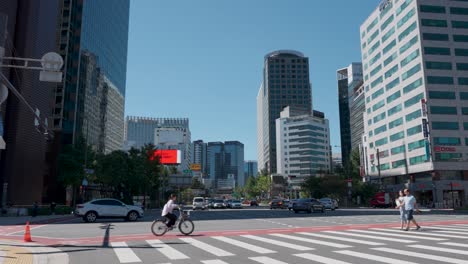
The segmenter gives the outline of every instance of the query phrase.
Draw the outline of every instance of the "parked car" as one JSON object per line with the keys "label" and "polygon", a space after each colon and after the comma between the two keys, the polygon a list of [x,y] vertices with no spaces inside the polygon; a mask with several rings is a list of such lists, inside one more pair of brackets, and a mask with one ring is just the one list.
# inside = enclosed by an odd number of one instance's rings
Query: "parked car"
{"label": "parked car", "polygon": [[250,206],[259,206],[257,201],[255,200],[251,200],[250,202]]}
{"label": "parked car", "polygon": [[297,213],[300,211],[305,211],[309,213],[315,212],[318,211],[324,213],[325,209],[324,205],[317,200],[313,198],[302,198],[293,203],[293,207],[292,208],[295,213]]}
{"label": "parked car", "polygon": [[337,200],[335,199],[333,199],[333,203],[334,203],[336,209],[339,209],[339,205]]}
{"label": "parked car", "polygon": [[205,199],[202,197],[195,197],[193,200],[193,205],[192,203],[193,210],[202,209],[200,210],[205,210],[206,208]]}
{"label": "parked car", "polygon": [[335,204],[333,199],[329,198],[322,198],[319,200],[325,207],[325,209],[335,210],[336,208]]}
{"label": "parked car", "polygon": [[135,221],[139,218],[144,217],[144,212],[142,208],[138,206],[128,205],[118,200],[114,199],[96,199],[89,202],[82,204],[77,204],[74,213],[77,217],[82,217],[85,222],[95,222],[99,218],[123,218],[129,221]]}
{"label": "parked car", "polygon": [[293,203],[297,201],[299,199],[291,199],[288,204],[288,210],[292,210]]}
{"label": "parked car", "polygon": [[212,207],[213,209],[220,208],[225,209],[226,207],[226,205],[224,201],[220,199],[215,199],[214,201],[213,199]]}
{"label": "parked car", "polygon": [[279,199],[273,199],[270,203],[270,209],[275,209],[280,208],[278,209],[283,209],[287,208],[287,202],[286,204],[285,200]]}
{"label": "parked car", "polygon": [[224,202],[226,206],[226,208],[231,208],[231,204],[232,200],[230,199],[226,200],[224,200]]}
{"label": "parked car", "polygon": [[237,208],[237,209],[242,208],[242,205],[240,200],[232,200],[230,204],[230,208],[234,209]]}

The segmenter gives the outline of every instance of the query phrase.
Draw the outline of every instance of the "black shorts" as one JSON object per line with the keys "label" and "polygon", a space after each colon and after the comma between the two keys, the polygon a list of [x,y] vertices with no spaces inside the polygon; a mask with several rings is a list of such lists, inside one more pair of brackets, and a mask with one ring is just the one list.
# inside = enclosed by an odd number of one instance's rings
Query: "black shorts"
{"label": "black shorts", "polygon": [[413,218],[413,211],[415,210],[411,209],[410,210],[406,210],[406,220],[413,220],[414,216]]}

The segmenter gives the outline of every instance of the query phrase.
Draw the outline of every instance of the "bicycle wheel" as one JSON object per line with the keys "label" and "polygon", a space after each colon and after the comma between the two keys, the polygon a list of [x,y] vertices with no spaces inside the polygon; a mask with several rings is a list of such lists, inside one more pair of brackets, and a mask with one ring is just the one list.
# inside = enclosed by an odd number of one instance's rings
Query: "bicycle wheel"
{"label": "bicycle wheel", "polygon": [[157,236],[161,236],[165,234],[168,230],[166,225],[164,221],[160,220],[156,220],[152,223],[151,228],[151,230],[154,235]]}
{"label": "bicycle wheel", "polygon": [[190,235],[194,230],[194,226],[193,222],[189,219],[184,219],[186,220],[181,220],[178,227],[181,233],[185,235]]}

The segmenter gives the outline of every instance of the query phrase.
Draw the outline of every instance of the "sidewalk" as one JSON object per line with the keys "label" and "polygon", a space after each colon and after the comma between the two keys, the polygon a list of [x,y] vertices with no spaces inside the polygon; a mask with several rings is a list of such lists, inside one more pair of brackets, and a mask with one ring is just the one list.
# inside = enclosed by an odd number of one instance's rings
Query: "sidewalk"
{"label": "sidewalk", "polygon": [[9,263],[13,263],[30,264],[34,263],[47,264],[65,264],[69,263],[69,259],[68,254],[64,253],[59,249],[49,247],[45,247],[38,244],[32,243],[20,243],[8,240],[0,240],[0,263],[6,264]]}
{"label": "sidewalk", "polygon": [[68,215],[42,215],[34,217],[30,216],[4,216],[0,217],[0,226],[5,225],[23,225],[28,221],[32,224],[48,224],[60,222],[74,219],[76,218],[74,215],[70,214]]}

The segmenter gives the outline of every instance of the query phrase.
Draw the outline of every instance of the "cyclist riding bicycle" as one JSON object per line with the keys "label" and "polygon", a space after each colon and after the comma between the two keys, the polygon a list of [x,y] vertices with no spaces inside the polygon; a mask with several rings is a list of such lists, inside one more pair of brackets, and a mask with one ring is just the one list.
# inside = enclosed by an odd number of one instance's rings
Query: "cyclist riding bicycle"
{"label": "cyclist riding bicycle", "polygon": [[177,217],[176,215],[172,213],[174,209],[179,207],[179,205],[175,204],[176,198],[177,198],[175,194],[171,194],[168,201],[165,205],[162,211],[162,213],[161,215],[166,218],[170,220],[168,221],[170,222],[166,223],[168,229],[172,229],[177,219]]}

